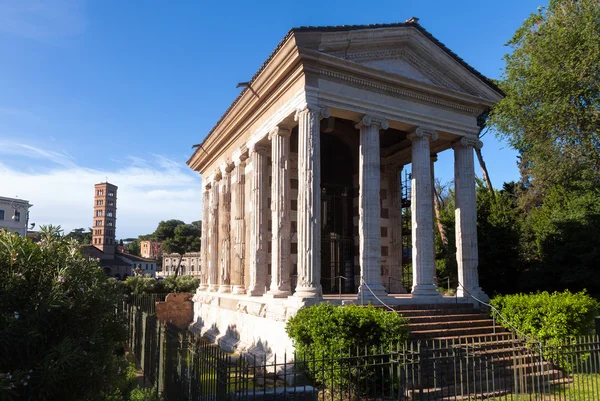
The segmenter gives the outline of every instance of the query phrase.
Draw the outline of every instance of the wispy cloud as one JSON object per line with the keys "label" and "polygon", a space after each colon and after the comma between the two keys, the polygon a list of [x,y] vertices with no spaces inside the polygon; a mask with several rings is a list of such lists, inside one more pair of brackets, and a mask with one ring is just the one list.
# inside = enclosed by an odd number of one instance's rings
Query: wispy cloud
{"label": "wispy cloud", "polygon": [[80,34],[84,32],[87,26],[87,22],[84,11],[85,1],[81,0],[0,0],[0,31],[12,35],[40,41],[50,41]]}
{"label": "wispy cloud", "polygon": [[38,224],[60,224],[67,232],[74,228],[91,226],[93,219],[93,185],[106,180],[118,186],[117,215],[117,237],[122,238],[153,232],[160,220],[175,218],[189,222],[201,219],[201,206],[200,177],[182,163],[178,163],[160,155],[150,155],[146,163],[141,165],[139,157],[132,157],[111,169],[92,169],[82,166],[64,152],[42,150],[31,145],[0,143],[1,153],[14,155],[31,160],[44,159],[54,164],[51,168],[33,172],[16,169],[0,162],[0,195],[12,197],[16,195],[33,203],[30,221]]}

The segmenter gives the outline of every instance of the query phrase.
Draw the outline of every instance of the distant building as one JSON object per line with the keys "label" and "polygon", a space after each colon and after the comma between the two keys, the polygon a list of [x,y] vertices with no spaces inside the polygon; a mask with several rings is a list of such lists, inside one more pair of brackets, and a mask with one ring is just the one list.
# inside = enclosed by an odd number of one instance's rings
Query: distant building
{"label": "distant building", "polygon": [[27,236],[27,232],[29,221],[29,210],[33,205],[25,200],[16,198],[0,197],[0,228],[10,232],[14,232],[23,237]]}
{"label": "distant building", "polygon": [[151,259],[136,256],[122,252],[116,249],[117,245],[115,239],[116,226],[117,194],[118,187],[112,184],[107,182],[94,185],[94,207],[92,235],[92,244],[83,246],[81,250],[87,257],[98,259],[100,265],[104,270],[107,275],[120,279],[124,279],[130,276],[134,275],[134,270],[139,267],[143,270],[143,274],[149,274],[153,277],[156,277],[156,261]]}
{"label": "distant building", "polygon": [[[189,275],[200,278],[201,273],[201,252],[188,252],[183,255],[178,275],[180,276],[185,275]],[[165,277],[174,274],[181,254],[173,253],[170,254],[163,254],[162,261],[162,271],[158,273],[158,277]]]}
{"label": "distant building", "polygon": [[158,259],[162,252],[162,242],[156,241],[144,240],[140,242],[140,253],[142,257],[152,259]]}

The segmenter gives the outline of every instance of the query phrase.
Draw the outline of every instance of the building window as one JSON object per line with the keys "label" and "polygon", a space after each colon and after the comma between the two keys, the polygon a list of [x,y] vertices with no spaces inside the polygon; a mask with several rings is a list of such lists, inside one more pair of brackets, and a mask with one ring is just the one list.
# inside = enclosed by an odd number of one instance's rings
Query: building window
{"label": "building window", "polygon": [[113,225],[113,223],[112,222],[108,222],[107,225],[112,227]]}
{"label": "building window", "polygon": [[103,200],[97,200],[97,206],[102,206],[103,204]]}
{"label": "building window", "polygon": [[102,226],[102,221],[100,220],[96,220],[96,226]]}
{"label": "building window", "polygon": [[15,211],[14,214],[14,219],[16,222],[20,222],[21,213],[19,211]]}
{"label": "building window", "polygon": [[107,213],[107,217],[113,217],[113,212],[112,211],[108,211]]}
{"label": "building window", "polygon": [[102,215],[102,211],[101,210],[97,210],[96,212],[96,216],[99,217],[103,216]]}
{"label": "building window", "polygon": [[109,207],[110,206],[114,206],[114,201],[110,200],[108,202]]}
{"label": "building window", "polygon": [[0,220],[4,220],[5,218],[5,212],[4,210],[0,210]]}
{"label": "building window", "polygon": [[109,191],[108,194],[109,197],[114,197],[114,192],[113,191]]}
{"label": "building window", "polygon": [[97,192],[97,196],[103,196],[103,190],[98,190]]}

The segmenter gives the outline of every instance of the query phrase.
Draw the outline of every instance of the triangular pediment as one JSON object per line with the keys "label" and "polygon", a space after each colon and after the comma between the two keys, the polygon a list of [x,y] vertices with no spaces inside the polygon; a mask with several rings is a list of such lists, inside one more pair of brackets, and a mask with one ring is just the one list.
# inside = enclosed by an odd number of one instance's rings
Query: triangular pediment
{"label": "triangular pediment", "polygon": [[303,47],[311,48],[338,58],[418,82],[482,98],[491,100],[499,96],[498,92],[491,88],[489,82],[441,44],[412,27],[392,27],[394,28],[356,30],[352,31],[319,32],[318,38],[313,31],[306,35],[315,35],[311,38],[305,36],[301,41]]}

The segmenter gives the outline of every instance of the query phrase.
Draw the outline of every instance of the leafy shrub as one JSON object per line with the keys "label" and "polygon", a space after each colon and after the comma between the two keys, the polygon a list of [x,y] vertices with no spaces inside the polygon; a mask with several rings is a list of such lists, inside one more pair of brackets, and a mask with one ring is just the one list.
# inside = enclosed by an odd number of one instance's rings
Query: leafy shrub
{"label": "leafy shrub", "polygon": [[[354,371],[350,374],[349,369],[356,369],[348,366],[349,360],[344,360],[342,356],[348,356],[349,352],[355,355],[377,350],[384,354],[390,351],[393,346],[405,342],[408,336],[407,320],[396,313],[391,313],[379,308],[352,305],[346,306],[338,306],[324,303],[302,309],[286,323],[286,331],[293,342],[297,352],[296,359],[312,361],[305,367],[308,372],[318,383],[325,384],[335,387],[356,387],[360,383],[364,383],[374,372],[358,368],[358,372]],[[334,365],[334,369],[324,369],[323,359],[329,360],[328,366]],[[356,382],[350,382],[358,378]]]}
{"label": "leafy shrub", "polygon": [[159,397],[158,397],[154,388],[140,388],[138,387],[131,391],[129,398],[129,401],[159,401]]}
{"label": "leafy shrub", "polygon": [[148,275],[144,276],[134,276],[128,277],[125,281],[125,288],[128,293],[133,294],[169,293],[194,292],[199,285],[199,280],[191,276],[178,276],[176,279],[174,275],[166,277],[164,280],[157,280]]}
{"label": "leafy shrub", "polygon": [[124,322],[116,312],[119,308],[122,296],[113,281],[109,280],[97,263],[79,254],[77,241],[65,239],[59,227],[42,227],[41,239],[37,244],[26,238],[0,231],[0,340],[0,400],[92,400],[114,392],[114,382],[123,367],[124,360],[122,347],[126,333]]}
{"label": "leafy shrub", "polygon": [[594,329],[594,318],[597,314],[600,304],[584,291],[573,294],[567,290],[563,292],[555,292],[551,294],[545,291],[535,294],[521,294],[497,296],[490,302],[501,314],[505,318],[520,331],[525,334],[551,344],[559,344],[578,336],[592,333]]}

